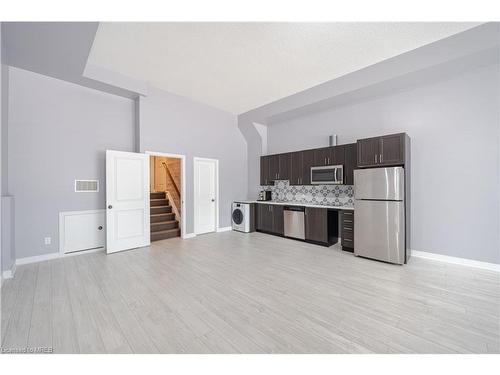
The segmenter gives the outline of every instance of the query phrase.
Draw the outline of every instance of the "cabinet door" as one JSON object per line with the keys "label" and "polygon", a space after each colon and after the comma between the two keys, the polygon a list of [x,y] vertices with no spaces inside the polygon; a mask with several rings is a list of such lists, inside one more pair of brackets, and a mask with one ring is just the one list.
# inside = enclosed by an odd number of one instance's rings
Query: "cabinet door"
{"label": "cabinet door", "polygon": [[366,166],[373,166],[378,164],[379,144],[379,137],[375,138],[362,139],[357,141],[357,153],[358,151],[357,165],[361,167]]}
{"label": "cabinet door", "polygon": [[317,208],[305,207],[305,234],[306,240],[314,241],[318,242],[327,243],[328,241],[328,213],[326,208]]}
{"label": "cabinet door", "polygon": [[291,153],[286,153],[284,154],[279,154],[278,157],[279,166],[278,175],[278,180],[289,180],[290,176]]}
{"label": "cabinet door", "polygon": [[284,213],[283,206],[279,205],[271,205],[271,209],[273,221],[273,225],[272,232],[276,234],[283,235],[284,233]]}
{"label": "cabinet door", "polygon": [[404,151],[405,135],[403,134],[397,134],[393,135],[384,136],[380,137],[379,164],[384,165],[391,165],[404,164],[405,160],[405,149]]}
{"label": "cabinet door", "polygon": [[311,169],[314,165],[314,150],[308,150],[302,152],[302,176],[300,185],[311,185]]}
{"label": "cabinet door", "polygon": [[260,204],[257,204],[257,217],[258,215],[257,222],[257,229],[260,230],[268,232],[273,232],[273,216],[271,210],[272,205],[258,203]]}
{"label": "cabinet door", "polygon": [[270,165],[269,164],[269,157],[267,156],[261,156],[260,161],[260,184],[261,186],[265,186],[270,185],[271,181],[269,179],[270,170],[269,169]]}
{"label": "cabinet door", "polygon": [[351,252],[354,247],[354,213],[351,211],[343,211],[341,214],[341,235],[342,237],[341,244],[343,248],[350,249]]}
{"label": "cabinet door", "polygon": [[331,157],[330,157],[328,165],[344,165],[345,161],[344,150],[344,145],[339,145],[341,146],[337,146],[331,147]]}
{"label": "cabinet door", "polygon": [[269,155],[269,173],[268,177],[270,181],[278,180],[279,168],[279,155]]}
{"label": "cabinet door", "polygon": [[330,146],[325,148],[315,149],[313,150],[314,154],[314,166],[325,166],[329,164],[329,160],[331,159],[331,150]]}
{"label": "cabinet door", "polygon": [[292,152],[290,158],[291,162],[290,175],[289,182],[290,180],[290,185],[300,185],[302,184],[303,172],[303,152]]}
{"label": "cabinet door", "polygon": [[357,143],[350,144],[344,145],[344,184],[349,185],[354,185],[353,174],[354,170],[357,165]]}

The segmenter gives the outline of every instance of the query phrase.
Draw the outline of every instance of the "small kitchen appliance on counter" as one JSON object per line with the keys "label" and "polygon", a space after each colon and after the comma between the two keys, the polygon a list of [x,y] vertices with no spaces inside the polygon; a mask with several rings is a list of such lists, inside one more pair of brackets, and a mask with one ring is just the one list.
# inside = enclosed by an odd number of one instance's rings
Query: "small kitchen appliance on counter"
{"label": "small kitchen appliance on counter", "polygon": [[263,190],[259,192],[258,201],[269,201],[273,198],[271,198],[272,193],[271,191],[267,191]]}

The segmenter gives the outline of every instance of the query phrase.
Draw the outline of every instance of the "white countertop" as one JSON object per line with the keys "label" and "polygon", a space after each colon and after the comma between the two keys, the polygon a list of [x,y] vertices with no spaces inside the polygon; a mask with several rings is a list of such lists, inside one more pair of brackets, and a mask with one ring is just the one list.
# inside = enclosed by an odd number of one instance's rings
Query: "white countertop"
{"label": "white countertop", "polygon": [[252,203],[271,204],[276,205],[299,206],[305,207],[322,208],[330,209],[345,210],[354,210],[354,206],[347,206],[327,205],[323,205],[308,203],[299,202],[295,202],[289,201],[290,202],[276,201],[268,201],[248,200],[240,200],[234,202],[241,203]]}

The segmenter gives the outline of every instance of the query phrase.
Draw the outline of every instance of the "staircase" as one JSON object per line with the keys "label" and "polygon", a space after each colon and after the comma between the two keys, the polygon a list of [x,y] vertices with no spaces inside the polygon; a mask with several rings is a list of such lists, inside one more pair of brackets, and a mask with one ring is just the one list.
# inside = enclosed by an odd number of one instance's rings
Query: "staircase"
{"label": "staircase", "polygon": [[175,219],[175,215],[172,211],[172,208],[166,196],[165,192],[157,192],[153,193],[150,193],[150,222],[151,242],[174,237],[180,237],[180,233],[179,222]]}

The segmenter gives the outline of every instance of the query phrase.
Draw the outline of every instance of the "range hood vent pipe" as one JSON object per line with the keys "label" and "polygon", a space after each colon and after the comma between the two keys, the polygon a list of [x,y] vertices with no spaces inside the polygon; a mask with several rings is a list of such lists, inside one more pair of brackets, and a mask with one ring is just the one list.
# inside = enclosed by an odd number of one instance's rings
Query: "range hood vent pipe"
{"label": "range hood vent pipe", "polygon": [[329,138],[329,146],[336,146],[337,144],[337,136],[335,133],[334,135],[330,135]]}

